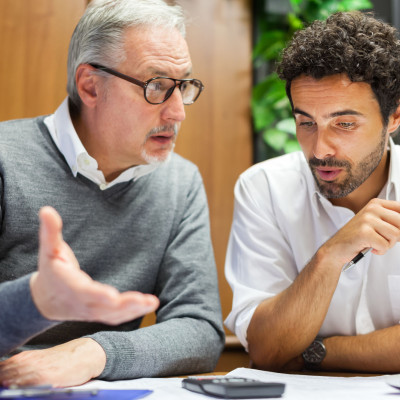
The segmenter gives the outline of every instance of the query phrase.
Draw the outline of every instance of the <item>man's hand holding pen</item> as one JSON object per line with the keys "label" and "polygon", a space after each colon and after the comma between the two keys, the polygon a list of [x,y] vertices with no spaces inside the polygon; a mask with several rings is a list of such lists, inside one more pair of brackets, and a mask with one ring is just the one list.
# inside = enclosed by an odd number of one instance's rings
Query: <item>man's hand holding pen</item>
{"label": "man's hand holding pen", "polygon": [[400,202],[378,199],[372,199],[341,229],[330,239],[322,246],[339,262],[336,264],[345,270],[353,266],[369,252],[378,255],[383,255],[400,240]]}

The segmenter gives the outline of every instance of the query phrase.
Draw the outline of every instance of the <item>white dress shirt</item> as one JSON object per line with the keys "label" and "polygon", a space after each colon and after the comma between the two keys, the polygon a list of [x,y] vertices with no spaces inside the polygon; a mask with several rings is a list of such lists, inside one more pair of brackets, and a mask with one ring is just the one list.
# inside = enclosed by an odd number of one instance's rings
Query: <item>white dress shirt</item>
{"label": "white dress shirt", "polygon": [[98,169],[98,164],[96,160],[88,154],[75,130],[70,116],[67,97],[58,108],[55,113],[45,118],[44,122],[46,125],[55,143],[67,162],[75,178],[79,173],[97,184],[101,190],[107,189],[118,183],[126,182],[132,179],[137,179],[153,171],[157,166],[157,164],[147,164],[135,166],[128,169],[121,173],[117,178],[110,182],[107,182],[102,171]]}
{"label": "white dress shirt", "polygon": [[[241,175],[235,187],[235,203],[234,216],[228,248],[225,269],[226,277],[233,290],[233,303],[232,310],[225,322],[226,326],[235,333],[247,350],[247,329],[256,307],[264,300],[273,297],[291,285],[321,245],[332,236],[355,215],[350,209],[334,206],[319,193],[309,167],[302,152],[297,152],[262,162],[253,166]],[[398,324],[400,319],[400,244],[398,243],[382,257],[369,253],[352,268],[342,273],[319,335],[323,337],[362,334]],[[389,179],[379,197],[399,201],[400,197],[400,148],[390,140],[390,166]]]}

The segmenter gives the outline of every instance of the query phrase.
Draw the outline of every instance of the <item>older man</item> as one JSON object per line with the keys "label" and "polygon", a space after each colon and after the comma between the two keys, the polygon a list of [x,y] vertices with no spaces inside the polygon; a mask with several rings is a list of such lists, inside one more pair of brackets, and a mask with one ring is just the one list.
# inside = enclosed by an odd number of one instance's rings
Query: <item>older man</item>
{"label": "older man", "polygon": [[[184,106],[194,103],[203,89],[201,81],[191,78],[192,64],[184,36],[185,28],[181,9],[158,0],[93,0],[78,24],[71,40],[68,64],[68,97],[53,115],[21,121],[9,121],[0,125],[0,157],[2,192],[2,207],[0,253],[0,281],[27,280],[35,269],[37,246],[37,212],[44,205],[54,206],[63,219],[65,240],[71,247],[83,271],[99,282],[114,286],[119,291],[135,291],[156,295],[160,301],[155,325],[139,329],[140,317],[114,327],[92,322],[68,322],[53,326],[18,349],[18,353],[0,364],[0,383],[35,384],[48,383],[60,386],[80,384],[92,378],[115,379],[182,374],[210,371],[214,368],[223,344],[223,333],[213,253],[210,240],[207,202],[201,177],[196,167],[172,152],[179,127],[185,116]],[[146,297],[138,300],[137,317],[155,307],[154,298]],[[73,256],[65,262],[73,262]]]}
{"label": "older man", "polygon": [[285,81],[296,124],[297,137],[303,151],[263,162],[243,174],[236,187],[236,208],[226,266],[227,276],[234,290],[234,305],[227,322],[248,349],[254,364],[261,368],[277,370],[302,369],[350,370],[376,372],[400,372],[399,340],[400,336],[400,244],[400,148],[390,137],[400,125],[400,42],[395,29],[370,15],[357,12],[335,14],[323,22],[317,21],[297,34],[284,52],[278,72]]}

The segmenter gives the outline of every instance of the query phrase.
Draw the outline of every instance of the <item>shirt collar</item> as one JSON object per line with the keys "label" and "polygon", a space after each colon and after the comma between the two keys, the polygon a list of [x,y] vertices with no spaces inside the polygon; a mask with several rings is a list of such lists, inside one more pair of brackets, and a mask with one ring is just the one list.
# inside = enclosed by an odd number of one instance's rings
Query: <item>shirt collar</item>
{"label": "shirt collar", "polygon": [[49,130],[51,136],[58,148],[65,158],[75,178],[79,172],[80,173],[97,184],[103,190],[108,188],[118,183],[129,181],[133,179],[135,180],[151,172],[157,168],[157,164],[145,164],[132,167],[126,170],[111,182],[107,183],[102,171],[98,170],[98,164],[96,160],[88,154],[81,141],[74,127],[70,116],[67,97],[58,108],[55,113],[45,118],[44,122]]}

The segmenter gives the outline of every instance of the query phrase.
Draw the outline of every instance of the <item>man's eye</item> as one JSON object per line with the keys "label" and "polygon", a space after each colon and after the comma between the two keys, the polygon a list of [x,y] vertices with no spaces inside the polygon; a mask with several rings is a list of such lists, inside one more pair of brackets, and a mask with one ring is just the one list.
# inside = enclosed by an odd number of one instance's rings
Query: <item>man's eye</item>
{"label": "man's eye", "polygon": [[151,91],[158,92],[164,91],[168,90],[171,86],[171,81],[166,79],[159,78],[152,81],[148,84],[147,89]]}
{"label": "man's eye", "polygon": [[311,127],[314,126],[314,122],[310,121],[306,121],[308,122],[301,122],[300,121],[299,126],[307,127]]}
{"label": "man's eye", "polygon": [[350,129],[354,127],[355,125],[355,123],[353,122],[340,122],[338,123],[339,127],[340,127],[344,129]]}
{"label": "man's eye", "polygon": [[163,89],[162,86],[163,85],[159,82],[152,82],[148,85],[148,89],[154,91],[159,91]]}

